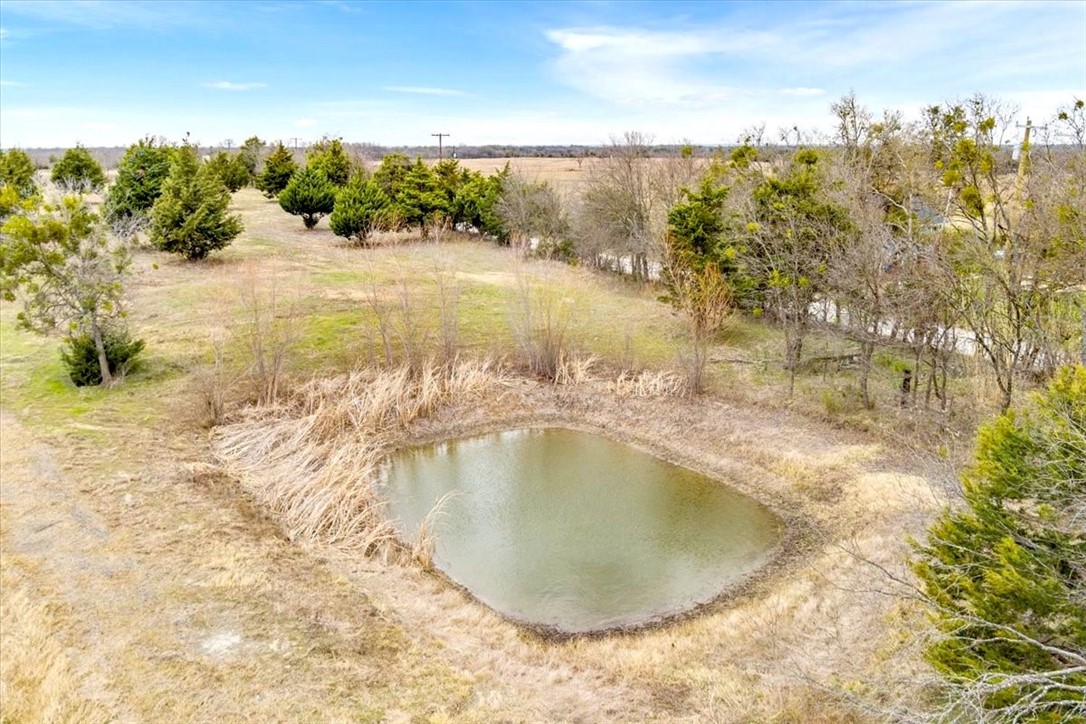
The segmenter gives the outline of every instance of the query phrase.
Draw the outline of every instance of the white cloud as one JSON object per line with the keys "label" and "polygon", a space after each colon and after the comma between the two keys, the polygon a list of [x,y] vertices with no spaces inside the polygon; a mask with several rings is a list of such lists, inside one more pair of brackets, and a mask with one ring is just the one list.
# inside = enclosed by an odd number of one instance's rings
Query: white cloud
{"label": "white cloud", "polygon": [[748,52],[777,42],[771,34],[755,32],[745,34],[699,31],[678,32],[605,27],[581,29],[560,29],[547,31],[545,36],[562,50],[551,66],[559,81],[596,97],[626,105],[682,105],[691,106],[720,103],[733,98],[735,87],[692,73],[688,67],[703,58],[739,52]]}
{"label": "white cloud", "polygon": [[796,87],[794,88],[783,88],[778,90],[778,93],[782,95],[796,97],[812,97],[825,95],[826,91],[822,88],[802,87]]}
{"label": "white cloud", "polygon": [[776,18],[763,13],[724,13],[720,20],[703,25],[671,27],[665,18],[654,27],[577,27],[549,29],[543,33],[556,52],[549,65],[557,82],[606,102],[629,108],[700,108],[738,113],[780,111],[777,105],[810,104],[855,89],[861,98],[896,106],[922,94],[935,102],[948,92],[967,94],[977,90],[993,92],[1001,88],[1061,88],[1080,78],[1086,64],[1082,5],[1029,3],[933,3],[881,4],[795,4],[796,11]]}
{"label": "white cloud", "polygon": [[310,128],[317,125],[317,121],[313,119],[307,118],[300,118],[302,119],[297,119],[294,123],[295,126],[299,128]]}
{"label": "white cloud", "polygon": [[28,84],[21,82],[6,80],[0,80],[0,87],[24,87],[28,86]]}
{"label": "white cloud", "polygon": [[466,96],[467,94],[463,91],[455,89],[415,86],[386,86],[382,90],[399,93],[438,96]]}
{"label": "white cloud", "polygon": [[248,91],[267,87],[266,83],[252,82],[247,82],[239,83],[228,81],[216,81],[214,82],[204,83],[203,87],[219,90],[232,91]]}
{"label": "white cloud", "polygon": [[191,3],[180,0],[157,0],[150,2],[143,0],[3,0],[4,13],[28,17],[47,22],[64,23],[96,29],[105,29],[117,27],[137,27],[152,30],[160,30],[166,27],[212,27],[220,20],[222,9],[216,8],[214,3],[202,3],[199,12],[194,12]]}

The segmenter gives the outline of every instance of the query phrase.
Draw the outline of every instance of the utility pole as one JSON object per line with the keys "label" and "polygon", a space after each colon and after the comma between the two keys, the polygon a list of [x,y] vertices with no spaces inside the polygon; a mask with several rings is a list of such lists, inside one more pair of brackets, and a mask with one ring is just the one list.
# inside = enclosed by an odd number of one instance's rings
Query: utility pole
{"label": "utility pole", "polygon": [[295,137],[289,140],[293,141],[293,145],[295,152],[298,148],[298,144],[301,139]]}
{"label": "utility pole", "polygon": [[442,141],[444,137],[452,135],[448,133],[432,133],[431,136],[438,138],[439,142],[439,161],[443,159],[443,145]]}
{"label": "utility pole", "polygon": [[1018,172],[1018,179],[1019,181],[1029,174],[1030,168],[1031,131],[1036,128],[1046,132],[1049,126],[1045,125],[1037,126],[1033,125],[1031,119],[1027,117],[1025,125],[1020,124],[1016,124],[1016,127],[1025,129],[1023,140],[1021,144],[1016,150],[1016,154],[1012,154],[1012,158],[1017,154],[1019,163]]}

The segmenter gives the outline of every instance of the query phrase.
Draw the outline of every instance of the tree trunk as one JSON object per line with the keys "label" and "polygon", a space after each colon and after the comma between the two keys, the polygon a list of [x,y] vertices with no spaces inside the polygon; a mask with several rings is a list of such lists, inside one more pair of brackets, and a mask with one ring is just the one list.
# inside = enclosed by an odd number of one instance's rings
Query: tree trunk
{"label": "tree trunk", "polygon": [[96,323],[92,328],[92,333],[98,357],[102,382],[100,383],[107,388],[113,386],[113,378],[109,368],[108,358],[105,349],[103,336],[99,327]]}
{"label": "tree trunk", "polygon": [[1083,305],[1081,312],[1082,334],[1080,354],[1080,363],[1086,367],[1086,305]]}
{"label": "tree trunk", "polygon": [[869,376],[872,364],[871,362],[875,346],[874,342],[866,341],[861,343],[861,358],[860,385],[863,405],[867,409],[872,409],[874,406],[869,393]]}
{"label": "tree trunk", "polygon": [[1013,373],[1008,373],[1006,380],[998,379],[997,381],[1002,394],[1000,412],[1006,412],[1011,405],[1013,392]]}
{"label": "tree trunk", "polygon": [[789,397],[794,396],[796,373],[802,350],[802,338],[786,332],[786,366],[789,371]]}

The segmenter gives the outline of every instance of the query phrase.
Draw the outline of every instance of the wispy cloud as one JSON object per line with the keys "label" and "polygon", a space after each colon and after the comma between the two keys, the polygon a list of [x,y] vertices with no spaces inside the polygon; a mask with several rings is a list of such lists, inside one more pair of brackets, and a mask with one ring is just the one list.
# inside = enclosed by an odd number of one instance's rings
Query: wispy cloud
{"label": "wispy cloud", "polygon": [[29,85],[26,83],[20,82],[0,79],[0,87],[25,87]]}
{"label": "wispy cloud", "polygon": [[382,90],[398,93],[436,96],[455,97],[459,97],[468,95],[464,91],[456,89],[416,86],[385,86]]}
{"label": "wispy cloud", "polygon": [[4,0],[4,9],[6,13],[54,23],[62,23],[97,29],[105,29],[117,27],[139,27],[151,30],[182,26],[191,27],[214,23],[219,13],[213,3],[202,3],[199,12],[193,12],[192,3],[176,0],[157,0],[150,2],[143,0]]}
{"label": "wispy cloud", "polygon": [[806,87],[796,87],[792,88],[783,88],[776,91],[781,95],[795,97],[813,97],[825,95],[826,91],[822,88]]}
{"label": "wispy cloud", "polygon": [[267,84],[259,82],[245,82],[239,83],[223,80],[225,81],[216,81],[203,84],[203,87],[217,90],[232,91],[248,91],[267,87]]}
{"label": "wispy cloud", "polygon": [[561,49],[552,67],[560,82],[612,102],[635,105],[679,104],[686,105],[727,101],[734,93],[734,87],[716,80],[703,78],[691,72],[690,67],[702,59],[724,54],[748,53],[777,41],[771,34],[756,32],[740,34],[702,31],[662,31],[634,28],[597,27],[549,30],[545,37]]}
{"label": "wispy cloud", "polygon": [[299,128],[310,128],[317,125],[317,121],[313,119],[307,118],[300,118],[295,121],[294,125]]}
{"label": "wispy cloud", "polygon": [[897,102],[905,93],[942,95],[940,88],[955,87],[959,93],[988,89],[991,80],[1013,80],[1022,87],[1051,86],[1053,77],[1060,76],[1064,85],[1078,63],[1080,77],[1086,54],[1082,41],[1083,6],[1070,4],[988,3],[963,3],[896,3],[892,4],[796,3],[796,11],[778,19],[763,13],[754,18],[735,12],[703,25],[662,22],[655,27],[605,26],[554,28],[543,33],[557,51],[549,63],[553,75],[560,83],[608,102],[637,107],[716,107],[734,112],[737,99],[761,99],[760,105],[783,96],[796,103],[846,91],[850,88],[882,95],[887,102]]}

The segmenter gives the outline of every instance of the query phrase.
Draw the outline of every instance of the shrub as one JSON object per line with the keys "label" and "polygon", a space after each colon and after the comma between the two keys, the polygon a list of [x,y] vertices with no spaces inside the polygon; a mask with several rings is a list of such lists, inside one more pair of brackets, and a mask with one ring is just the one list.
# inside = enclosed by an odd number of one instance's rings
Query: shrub
{"label": "shrub", "polygon": [[257,136],[252,136],[243,143],[238,152],[238,157],[241,163],[246,169],[249,179],[246,183],[255,183],[258,177],[257,171],[263,159],[265,147],[264,141]]}
{"label": "shrub", "polygon": [[351,161],[343,147],[341,140],[325,138],[307,150],[307,166],[323,173],[330,183],[337,187],[345,186],[348,182],[351,175],[352,167]]}
{"label": "shrub", "polygon": [[331,229],[336,235],[363,243],[370,232],[382,227],[386,220],[385,213],[390,203],[389,199],[377,184],[371,179],[358,175],[337,194],[333,211],[329,220]]}
{"label": "shrub", "polygon": [[297,170],[297,166],[291,152],[284,147],[282,143],[278,143],[275,149],[265,160],[264,170],[256,180],[255,185],[267,198],[275,198],[280,192],[284,190]]}
{"label": "shrub", "polygon": [[[105,230],[99,217],[90,210],[83,198],[68,196],[56,204],[41,206],[33,199],[26,203],[25,212],[9,217],[0,228],[0,292],[7,301],[22,301],[22,308],[16,317],[20,326],[44,334],[61,328],[71,335],[76,331],[90,335],[96,345],[100,362],[105,363],[104,332],[120,327],[124,312],[124,282],[130,262],[127,246],[116,242]],[[100,378],[107,387],[113,383],[107,364],[101,364]]]}
{"label": "shrub", "polygon": [[[66,349],[62,350],[61,357],[71,379],[76,386],[92,386],[102,383],[102,375],[98,355],[93,337],[89,334],[81,334],[65,338]],[[144,342],[140,340],[132,340],[127,330],[113,330],[105,334],[103,339],[110,372],[115,376],[122,376],[135,368],[136,358],[144,348]]]}
{"label": "shrub", "polygon": [[459,187],[452,202],[450,214],[467,226],[476,229],[479,233],[493,237],[504,243],[508,241],[509,234],[498,211],[504,187],[509,181],[511,174],[508,162],[503,170],[496,174],[487,177],[473,171]]}
{"label": "shrub", "polygon": [[930,529],[912,564],[940,634],[926,652],[927,658],[952,687],[951,705],[960,704],[966,712],[988,709],[1006,721],[1077,721],[1086,714],[1086,533],[1082,519],[1086,495],[1086,367],[1066,368],[1029,409],[1008,411],[978,432],[976,463],[963,477],[965,507],[944,513]]}
{"label": "shrub", "polygon": [[336,198],[335,188],[320,171],[307,167],[296,173],[279,195],[280,206],[290,214],[302,217],[306,229],[313,229],[323,216],[333,211]]}
{"label": "shrub", "polygon": [[204,259],[210,252],[226,247],[243,229],[239,216],[226,214],[231,194],[208,164],[201,164],[192,148],[187,146],[177,150],[171,170],[160,197],[154,205],[151,216],[151,242],[161,250],[179,254],[190,260]]}
{"label": "shrub", "polygon": [[437,185],[437,180],[433,172],[419,157],[404,178],[397,204],[397,210],[407,225],[419,225],[423,239],[428,237],[430,225],[438,221],[447,210],[446,202]]}
{"label": "shrub", "polygon": [[35,167],[28,154],[18,149],[13,149],[5,152],[0,150],[0,187],[14,189],[20,200],[24,200],[36,195],[38,190],[34,179],[35,175]]}
{"label": "shrub", "polygon": [[134,217],[143,217],[149,212],[161,193],[163,185],[170,172],[170,164],[174,149],[147,137],[127,149],[119,164],[117,180],[110,189],[104,205],[105,218],[113,224]]}
{"label": "shrub", "polygon": [[51,181],[61,188],[77,192],[97,191],[105,186],[106,180],[104,172],[101,166],[90,154],[86,149],[80,146],[67,150],[59,161],[54,164],[51,173]]}
{"label": "shrub", "polygon": [[245,159],[238,154],[230,154],[226,152],[219,152],[207,162],[208,169],[217,176],[231,193],[236,192],[249,183],[250,176]]}
{"label": "shrub", "polygon": [[399,153],[392,153],[385,156],[373,177],[375,181],[393,203],[398,203],[405,179],[412,169],[412,164],[406,155]]}

